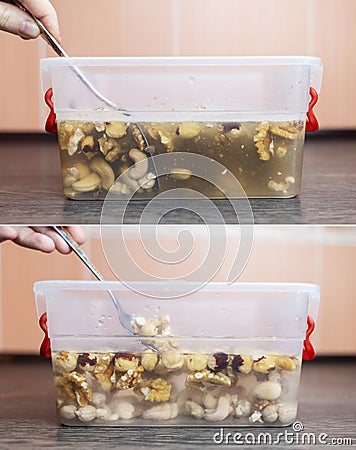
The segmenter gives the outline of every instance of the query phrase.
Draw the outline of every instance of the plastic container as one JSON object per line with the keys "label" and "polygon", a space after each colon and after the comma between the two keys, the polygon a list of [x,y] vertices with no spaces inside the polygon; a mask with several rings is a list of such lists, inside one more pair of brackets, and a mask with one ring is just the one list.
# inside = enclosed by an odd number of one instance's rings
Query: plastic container
{"label": "plastic container", "polygon": [[[196,190],[211,198],[224,197],[224,170],[217,188],[195,176],[199,168],[174,157],[176,152],[199,154],[219,162],[237,178],[248,197],[293,197],[300,191],[305,130],[312,131],[319,127],[312,110],[321,86],[322,62],[318,57],[172,57],[50,58],[41,60],[42,79],[47,103],[54,108],[47,123],[47,130],[58,131],[65,196],[76,199],[102,199],[119,175],[128,169],[126,180],[116,187],[117,196],[136,191],[134,198],[150,197],[173,188],[185,187]],[[150,155],[172,153],[171,170],[160,177],[159,188],[155,180],[154,168],[146,167],[146,174],[140,177],[129,171],[139,159],[140,154],[129,153],[132,148],[139,150],[143,159]],[[102,95],[114,102],[121,110],[116,111],[107,106],[84,85],[76,73],[78,69]],[[242,196],[237,188],[235,197]]]}
{"label": "plastic container", "polygon": [[[45,281],[34,283],[38,313],[42,321],[46,310],[48,319],[48,331],[52,348],[52,362],[56,387],[58,420],[67,425],[144,426],[153,425],[284,426],[293,422],[297,413],[297,403],[302,355],[308,359],[314,357],[309,338],[317,314],[319,299],[319,287],[311,284],[267,283],[238,284],[210,283],[200,290],[184,296],[173,298],[181,292],[182,283],[157,282],[144,286],[150,297],[140,295],[119,282]],[[114,292],[126,312],[134,315],[139,336],[128,336],[121,326],[108,290]],[[157,352],[150,350],[145,344],[153,345]],[[137,283],[134,288],[142,289],[142,284]]]}

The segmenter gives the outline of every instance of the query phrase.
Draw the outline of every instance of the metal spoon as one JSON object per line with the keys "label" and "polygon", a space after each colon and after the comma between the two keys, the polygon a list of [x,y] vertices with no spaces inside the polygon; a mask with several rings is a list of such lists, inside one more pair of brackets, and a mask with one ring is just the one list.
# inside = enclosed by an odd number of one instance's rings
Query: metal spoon
{"label": "metal spoon", "polygon": [[[39,28],[41,32],[49,44],[58,56],[63,57],[69,57],[68,53],[64,49],[61,45],[56,39],[49,31],[40,19],[35,16],[23,5],[21,1],[17,0],[12,0],[12,3],[18,7],[26,12],[35,22]],[[125,109],[121,108],[97,90],[79,68],[74,65],[70,65],[69,67],[76,75],[80,80],[96,97],[110,108],[123,113],[126,116],[130,116],[129,112]],[[140,124],[136,123],[136,125],[141,133],[146,146],[146,147],[150,147],[147,139]]]}
{"label": "metal spoon", "polygon": [[[56,39],[49,31],[40,19],[35,16],[18,0],[12,0],[12,3],[29,14],[38,26],[41,32],[49,44],[58,56],[63,57],[69,57],[68,54]],[[121,108],[97,90],[93,85],[78,67],[74,65],[70,65],[69,67],[83,84],[101,101],[111,109],[121,112],[121,113],[129,118],[130,114],[126,109]],[[159,191],[159,179],[157,175],[157,171],[154,160],[150,158],[154,152],[154,147],[150,145],[141,125],[139,123],[135,123],[140,132],[145,143],[145,148],[144,152],[148,158],[150,170],[154,173],[156,177],[153,189],[155,191]]]}
{"label": "metal spoon", "polygon": [[[51,228],[60,235],[67,244],[99,281],[105,281],[104,278],[87,256],[84,251],[80,248],[76,242],[68,232],[64,229],[60,227],[53,225]],[[124,311],[114,293],[111,290],[107,290],[108,293],[112,300],[117,311],[119,315],[119,320],[121,324],[128,334],[133,335],[138,335],[134,330],[132,325],[135,321],[134,316],[129,314]],[[152,350],[157,351],[157,350],[154,346],[147,342],[141,341],[141,343]]]}

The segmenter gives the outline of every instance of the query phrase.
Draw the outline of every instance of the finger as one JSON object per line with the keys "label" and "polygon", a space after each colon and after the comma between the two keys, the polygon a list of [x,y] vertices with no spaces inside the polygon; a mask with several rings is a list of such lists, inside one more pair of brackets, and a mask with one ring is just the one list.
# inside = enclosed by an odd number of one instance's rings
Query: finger
{"label": "finger", "polygon": [[1,30],[15,34],[27,39],[35,38],[40,35],[40,31],[38,27],[33,20],[28,14],[17,7],[11,4],[0,2],[0,30]]}
{"label": "finger", "polygon": [[15,240],[18,234],[16,229],[14,228],[16,227],[6,226],[1,226],[0,229],[0,243],[9,240]]}
{"label": "finger", "polygon": [[60,33],[57,15],[56,11],[50,1],[46,0],[22,0],[22,4],[35,16],[41,20],[46,27],[53,35],[56,39],[60,41]]}
{"label": "finger", "polygon": [[55,244],[52,239],[48,236],[40,232],[38,232],[30,227],[17,227],[18,237],[13,241],[17,244],[26,248],[37,250],[41,251],[45,253],[52,253],[55,249]]}
{"label": "finger", "polygon": [[36,232],[41,233],[52,240],[54,248],[55,249],[60,253],[63,254],[67,254],[71,252],[70,248],[60,235],[50,227],[44,226],[46,227],[32,227]]}
{"label": "finger", "polygon": [[81,245],[85,243],[86,241],[86,234],[82,226],[65,226],[66,230],[70,233],[73,238],[77,243],[79,245]]}

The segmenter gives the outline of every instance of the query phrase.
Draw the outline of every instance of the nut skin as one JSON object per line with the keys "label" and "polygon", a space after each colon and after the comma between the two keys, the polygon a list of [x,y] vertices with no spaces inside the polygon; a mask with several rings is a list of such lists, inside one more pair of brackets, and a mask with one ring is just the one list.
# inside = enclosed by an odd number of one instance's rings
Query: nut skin
{"label": "nut skin", "polygon": [[187,356],[186,363],[187,368],[191,371],[200,371],[205,369],[207,365],[208,360],[208,356],[203,354],[191,354]]}
{"label": "nut skin", "polygon": [[53,357],[52,362],[54,370],[60,372],[70,372],[76,369],[77,363],[78,355],[73,353],[67,352],[58,352],[53,355]]}
{"label": "nut skin", "polygon": [[105,130],[107,135],[111,138],[121,138],[126,134],[127,130],[127,126],[126,124],[122,122],[115,121],[113,122],[106,122],[105,125]]}
{"label": "nut skin", "polygon": [[195,122],[182,122],[179,126],[176,131],[176,133],[180,138],[185,139],[190,139],[195,137],[199,135],[201,129],[201,125],[199,123]]}
{"label": "nut skin", "polygon": [[114,365],[116,370],[120,372],[126,372],[131,369],[136,369],[139,363],[138,359],[136,358],[134,354],[130,353],[116,353],[115,356],[115,360]]}
{"label": "nut skin", "polygon": [[185,361],[184,356],[176,352],[166,352],[161,355],[161,361],[164,367],[171,371],[181,369],[183,366]]}
{"label": "nut skin", "polygon": [[281,357],[277,357],[275,361],[276,367],[277,367],[283,370],[292,371],[296,370],[296,365],[292,358],[291,358],[288,356],[279,356]]}
{"label": "nut skin", "polygon": [[269,356],[264,356],[257,361],[256,360],[253,364],[253,371],[261,373],[266,374],[271,371],[275,368],[275,357],[271,355],[267,355]]}
{"label": "nut skin", "polygon": [[156,352],[146,352],[141,354],[141,363],[143,367],[145,370],[150,372],[154,370],[158,362],[158,356]]}

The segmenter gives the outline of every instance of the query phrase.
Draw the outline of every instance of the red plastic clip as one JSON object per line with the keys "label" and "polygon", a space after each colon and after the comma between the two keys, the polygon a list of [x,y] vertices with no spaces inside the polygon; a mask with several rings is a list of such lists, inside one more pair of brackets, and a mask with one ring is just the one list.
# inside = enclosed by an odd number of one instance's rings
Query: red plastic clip
{"label": "red plastic clip", "polygon": [[310,336],[312,333],[315,327],[315,323],[311,316],[308,316],[307,321],[307,326],[306,337],[304,341],[302,358],[304,359],[302,360],[311,360],[315,358],[316,354],[315,350],[311,342],[310,341]]}
{"label": "red plastic clip", "polygon": [[53,94],[53,90],[54,89],[50,88],[46,91],[45,96],[45,101],[48,106],[50,110],[47,120],[46,119],[45,129],[47,132],[56,134],[57,130],[56,115],[54,111],[54,105],[52,100]]}
{"label": "red plastic clip", "polygon": [[41,316],[39,320],[39,324],[45,335],[45,336],[41,345],[40,350],[40,355],[48,359],[52,358],[51,357],[51,347],[50,340],[48,336],[47,318],[47,314],[45,311]]}
{"label": "red plastic clip", "polygon": [[311,97],[308,107],[307,117],[306,124],[306,131],[310,132],[317,131],[319,128],[319,124],[314,112],[313,109],[318,100],[318,95],[317,91],[313,88],[311,87],[309,92]]}

